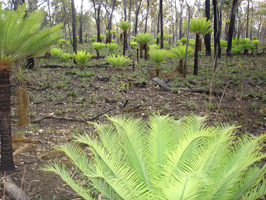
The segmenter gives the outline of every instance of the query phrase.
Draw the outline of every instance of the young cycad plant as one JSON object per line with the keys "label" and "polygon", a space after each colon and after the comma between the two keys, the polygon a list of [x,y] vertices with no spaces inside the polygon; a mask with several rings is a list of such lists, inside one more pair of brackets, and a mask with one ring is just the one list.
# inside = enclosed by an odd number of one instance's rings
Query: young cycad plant
{"label": "young cycad plant", "polygon": [[[178,58],[179,60],[179,65],[177,65],[176,70],[177,71],[181,74],[185,73],[184,72],[184,68],[183,61],[185,57],[186,51],[186,46],[180,46],[175,48],[170,48],[172,49],[168,51],[168,57],[173,58]],[[192,47],[188,46],[187,53],[187,55],[189,55],[193,53],[193,51]]]}
{"label": "young cycad plant", "polygon": [[82,67],[84,67],[84,66],[89,60],[92,56],[91,54],[86,52],[87,51],[77,51],[77,52],[73,54],[73,57],[76,62]]}
{"label": "young cycad plant", "polygon": [[182,38],[180,39],[183,46],[184,44],[185,46],[187,39],[187,38]]}
{"label": "young cycad plant", "polygon": [[[140,119],[110,118],[111,124],[105,125],[94,123],[97,130],[97,137],[86,134],[76,136],[76,142],[88,145],[93,154],[90,158],[78,145],[72,144],[62,145],[56,148],[65,152],[70,158],[72,162],[93,184],[106,199],[145,199],[171,200],[177,199],[204,200],[208,199],[225,200],[256,199],[266,194],[266,165],[261,165],[259,161],[266,157],[260,150],[263,146],[263,143],[266,139],[265,135],[255,139],[245,136],[238,138],[231,135],[235,127],[225,126],[207,127],[204,117],[189,116],[177,121],[168,116],[151,116],[147,125]],[[64,181],[85,199],[92,199],[88,190],[73,180],[70,175],[69,170],[57,163],[46,165],[45,170],[54,172],[60,175]]]}
{"label": "young cycad plant", "polygon": [[96,51],[97,53],[97,59],[99,59],[99,50],[105,47],[105,44],[100,42],[95,42],[93,43],[92,44],[92,45]]}
{"label": "young cycad plant", "polygon": [[130,22],[126,21],[121,21],[118,26],[123,30],[124,43],[123,44],[123,55],[125,55],[126,45],[127,31],[127,29],[131,26]]}
{"label": "young cycad plant", "polygon": [[68,62],[68,61],[72,56],[71,57],[70,53],[62,53],[60,59],[62,62]]}
{"label": "young cycad plant", "polygon": [[[194,33],[196,33],[196,42],[194,58],[194,70],[193,74],[196,75],[198,75],[198,51],[200,48],[201,43],[200,42],[200,34],[202,34],[204,35],[212,31],[213,29],[210,28],[210,20],[206,20],[208,19],[205,17],[201,18],[195,18],[191,19],[190,23],[189,30],[190,31]],[[184,27],[187,31],[188,27],[188,23],[186,20]]]}
{"label": "young cycad plant", "polygon": [[51,48],[50,51],[49,51],[52,57],[56,58],[60,56],[62,52],[62,49],[56,48]]}
{"label": "young cycad plant", "polygon": [[111,52],[111,55],[118,46],[116,43],[108,43],[110,44],[106,44],[106,45],[108,49],[110,54]]}
{"label": "young cycad plant", "polygon": [[26,4],[24,4],[15,11],[7,9],[3,10],[2,8],[2,4],[0,4],[0,78],[0,122],[1,144],[1,170],[15,170],[13,159],[11,132],[11,111],[10,107],[11,103],[10,79],[9,79],[11,72],[10,66],[18,60],[26,58],[30,55],[34,56],[49,49],[54,44],[62,37],[60,29],[64,24],[59,24],[50,28],[46,28],[40,31],[40,26],[45,15],[43,11],[34,12],[25,17],[26,10]]}
{"label": "young cycad plant", "polygon": [[145,57],[146,61],[148,57],[147,54],[147,44],[154,39],[152,36],[152,34],[148,33],[140,33],[136,35],[137,36],[133,38],[136,39],[140,44],[140,48],[141,46],[140,51],[141,51],[140,54],[140,58],[142,58],[142,50],[144,47],[145,53]]}
{"label": "young cycad plant", "polygon": [[110,56],[108,56],[104,59],[106,60],[112,65],[115,67],[121,68],[120,67],[125,65],[129,63],[130,61],[131,63],[131,60],[125,56],[121,55],[120,57],[119,53],[116,58],[114,55]]}
{"label": "young cycad plant", "polygon": [[167,55],[167,52],[169,51],[162,49],[152,49],[154,50],[150,50],[149,53],[150,57],[153,62],[155,62],[156,76],[159,76],[160,66],[161,64],[165,59]]}

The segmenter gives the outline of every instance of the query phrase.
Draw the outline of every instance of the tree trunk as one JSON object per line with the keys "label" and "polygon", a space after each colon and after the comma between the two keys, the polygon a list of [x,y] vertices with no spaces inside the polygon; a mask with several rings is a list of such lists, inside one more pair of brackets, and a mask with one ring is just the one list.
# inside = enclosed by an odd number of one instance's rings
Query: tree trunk
{"label": "tree trunk", "polygon": [[[76,30],[76,14],[75,9],[74,0],[71,0],[72,16],[72,23],[73,39],[73,51],[76,52],[77,52],[77,45]],[[75,63],[75,60],[74,61]]]}
{"label": "tree trunk", "polygon": [[248,38],[248,33],[249,19],[249,6],[250,0],[248,0],[247,9],[247,14],[246,12],[247,17],[246,30],[246,38]]}
{"label": "tree trunk", "polygon": [[213,0],[214,17],[214,36],[215,40],[214,38],[215,51],[215,55],[218,55],[219,59],[220,57],[220,50],[219,52],[220,46],[220,35],[219,26],[220,28],[219,22],[220,17],[217,4],[217,0]]}
{"label": "tree trunk", "polygon": [[[211,33],[207,33],[204,37],[204,39],[206,47],[206,56],[211,56]],[[210,20],[210,0],[205,0],[205,14],[207,18],[207,20]]]}
{"label": "tree trunk", "polygon": [[82,27],[83,23],[82,19],[83,15],[82,17],[83,13],[83,0],[81,0],[81,10],[80,23],[79,38],[79,43],[82,44],[83,40]]}
{"label": "tree trunk", "polygon": [[193,73],[194,75],[198,75],[198,51],[200,43],[199,44],[200,40],[199,42],[200,36],[199,34],[196,34],[196,45],[194,55],[194,69]]}
{"label": "tree trunk", "polygon": [[111,12],[110,17],[108,24],[108,41],[106,38],[106,43],[111,43],[111,39],[112,40],[110,31],[112,28],[112,21],[113,13],[116,2],[116,0],[114,0],[113,3]]}
{"label": "tree trunk", "polygon": [[126,44],[126,37],[127,31],[125,31],[123,32],[124,38],[123,50],[123,54],[125,57]]}
{"label": "tree trunk", "polygon": [[161,47],[159,48],[163,49],[164,42],[163,37],[163,0],[160,0],[160,15],[161,19],[160,17],[161,31],[161,42],[160,40],[161,44]]}
{"label": "tree trunk", "polygon": [[180,19],[179,28],[179,39],[183,38],[182,37],[182,21],[183,7],[182,9],[183,5],[183,0],[179,0],[180,4],[180,17],[179,21]]}
{"label": "tree trunk", "polygon": [[145,28],[144,33],[148,32],[147,31],[147,26],[148,16],[149,10],[150,0],[147,0],[147,11],[145,21]]}
{"label": "tree trunk", "polygon": [[[131,39],[131,26],[129,27],[128,36],[128,45],[129,43],[128,48],[128,55],[130,53],[131,45],[130,47]],[[131,8],[132,4],[131,0],[129,0],[129,4],[128,15],[128,21],[131,22]]]}
{"label": "tree trunk", "polygon": [[9,70],[7,69],[2,69],[0,68],[0,119],[0,123],[1,145],[1,171],[13,171],[15,168],[13,160],[12,140],[11,133],[11,110],[10,106],[11,102],[11,92],[10,87]]}
{"label": "tree trunk", "polygon": [[[160,8],[159,10],[158,18],[157,25],[157,35],[158,35],[160,28],[160,17],[161,13],[160,12]],[[157,45],[159,45],[159,43],[160,39],[158,37],[157,39]],[[156,37],[157,37],[157,36],[156,35]]]}
{"label": "tree trunk", "polygon": [[[137,34],[137,29],[138,21],[138,17],[141,5],[142,1],[143,0],[140,0],[139,3],[139,4],[136,9],[135,20],[135,24],[134,33],[136,37]],[[136,6],[137,4],[138,0],[137,2],[136,0]]]}
{"label": "tree trunk", "polygon": [[178,16],[177,9],[176,0],[175,1],[175,19],[176,17],[175,22],[175,32],[174,36],[175,34],[174,45],[175,43],[175,42],[177,39],[178,23]]}
{"label": "tree trunk", "polygon": [[237,5],[237,0],[233,0],[231,15],[230,23],[229,25],[228,38],[228,42],[227,46],[226,55],[230,57],[231,56],[231,52],[232,42],[234,29],[235,17],[235,13]]}
{"label": "tree trunk", "polygon": [[252,39],[253,33],[253,4],[252,2],[251,15],[251,24],[250,35],[250,39]]}
{"label": "tree trunk", "polygon": [[93,1],[93,5],[95,12],[95,18],[97,30],[97,42],[101,42],[100,33],[100,16],[101,4],[101,0],[98,0],[98,8],[96,9],[95,1],[93,0],[92,3]]}

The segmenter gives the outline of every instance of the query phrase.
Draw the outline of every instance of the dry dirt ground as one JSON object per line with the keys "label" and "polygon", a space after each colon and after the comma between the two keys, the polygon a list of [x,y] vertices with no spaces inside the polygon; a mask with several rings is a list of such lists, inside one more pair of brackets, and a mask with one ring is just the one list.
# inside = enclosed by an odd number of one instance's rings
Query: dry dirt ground
{"label": "dry dirt ground", "polygon": [[[56,161],[61,163],[68,167],[70,172],[74,178],[80,176],[76,169],[62,152],[55,150],[53,146],[72,141],[74,134],[84,132],[95,134],[93,125],[86,123],[95,117],[94,122],[104,123],[108,121],[106,116],[101,114],[105,113],[110,116],[121,115],[128,117],[142,117],[146,120],[149,113],[154,112],[162,114],[168,114],[175,119],[179,119],[185,115],[193,114],[201,116],[208,115],[208,124],[213,125],[217,123],[227,123],[234,124],[241,127],[234,133],[238,135],[247,134],[257,136],[266,133],[266,62],[265,55],[255,56],[248,56],[238,55],[228,59],[223,56],[214,75],[212,77],[212,58],[201,55],[199,59],[199,76],[192,75],[193,67],[193,56],[188,59],[188,74],[186,79],[174,72],[177,61],[169,59],[163,64],[158,78],[166,82],[174,91],[166,91],[155,83],[149,80],[147,72],[147,66],[152,66],[152,62],[142,60],[136,65],[134,71],[132,65],[119,69],[106,64],[104,59],[92,59],[83,70],[69,62],[66,66],[55,59],[40,59],[35,63],[36,67],[32,70],[23,71],[20,80],[24,80],[27,84],[30,100],[30,125],[23,129],[16,127],[16,117],[14,113],[15,105],[12,104],[12,127],[16,169],[12,174],[13,181],[20,187],[33,199],[82,199],[63,182],[60,177],[52,173],[40,170],[45,164]],[[177,88],[197,88],[210,89],[222,92],[222,96],[209,95],[204,93],[186,92]],[[15,73],[12,79],[12,91],[16,88],[19,76]],[[147,83],[139,88],[133,83]],[[107,78],[104,82],[98,79],[98,75]],[[150,67],[151,77],[154,73],[154,69]],[[120,107],[128,101],[125,107]],[[131,59],[137,59],[133,55]]]}

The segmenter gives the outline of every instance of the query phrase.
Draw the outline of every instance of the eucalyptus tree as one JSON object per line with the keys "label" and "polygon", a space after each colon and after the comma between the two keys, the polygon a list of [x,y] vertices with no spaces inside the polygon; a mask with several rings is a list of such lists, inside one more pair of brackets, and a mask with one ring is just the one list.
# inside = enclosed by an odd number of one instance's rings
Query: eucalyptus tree
{"label": "eucalyptus tree", "polygon": [[235,23],[235,13],[237,5],[237,0],[233,0],[231,13],[231,17],[229,26],[228,37],[228,41],[226,53],[227,56],[231,56],[232,41],[234,29]]}
{"label": "eucalyptus tree", "polygon": [[102,3],[102,1],[100,0],[98,0],[98,4],[96,9],[96,7],[95,0],[92,0],[95,13],[95,18],[97,30],[97,42],[101,42],[100,33],[100,14]]}
{"label": "eucalyptus tree", "polygon": [[135,0],[136,10],[135,17],[134,30],[134,34],[136,37],[138,30],[137,31],[138,24],[138,18],[142,2],[142,0],[136,1],[138,0]]}
{"label": "eucalyptus tree", "polygon": [[[75,9],[74,0],[71,0],[72,16],[72,29],[73,41],[73,45],[72,43],[73,47],[73,51],[76,52],[77,52],[77,40],[76,35],[77,37],[76,32],[76,13]],[[76,63],[75,59],[74,62],[75,63]]]}
{"label": "eucalyptus tree", "polygon": [[56,43],[62,36],[60,29],[64,24],[59,24],[55,26],[41,30],[39,29],[44,17],[44,12],[40,11],[28,14],[28,17],[24,17],[27,9],[25,3],[16,10],[18,11],[8,10],[2,10],[0,3],[0,25],[1,29],[0,34],[0,123],[1,145],[1,170],[8,171],[16,169],[14,168],[11,133],[11,108],[10,110],[11,101],[10,78],[11,70],[10,66],[19,60],[25,58],[29,55],[33,56],[48,49],[51,45]]}
{"label": "eucalyptus tree", "polygon": [[[206,56],[211,56],[211,35],[212,34],[209,33],[205,34],[204,39],[204,40],[206,48]],[[210,0],[205,0],[205,17],[208,19],[206,20],[210,20]]]}
{"label": "eucalyptus tree", "polygon": [[83,20],[82,22],[83,18],[83,1],[85,0],[81,0],[81,8],[80,21],[80,25],[79,29],[80,27],[79,32],[79,43],[82,44],[83,40],[83,33],[82,35],[83,31],[82,29],[83,25]]}

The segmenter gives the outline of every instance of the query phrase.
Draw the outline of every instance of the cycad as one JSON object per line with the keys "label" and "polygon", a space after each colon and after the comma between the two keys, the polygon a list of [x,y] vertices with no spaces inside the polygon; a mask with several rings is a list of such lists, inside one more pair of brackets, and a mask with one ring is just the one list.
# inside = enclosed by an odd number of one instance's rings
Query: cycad
{"label": "cycad", "polygon": [[149,51],[150,58],[154,63],[155,61],[156,76],[158,76],[159,75],[160,67],[161,64],[165,59],[167,55],[168,51],[163,49],[154,49]]}
{"label": "cycad", "polygon": [[1,170],[14,170],[14,165],[12,151],[11,128],[11,121],[10,102],[11,96],[10,85],[10,81],[9,77],[11,72],[10,65],[21,59],[26,58],[30,55],[33,56],[49,49],[51,45],[55,44],[62,36],[59,29],[64,25],[61,24],[41,30],[39,28],[45,14],[43,11],[31,13],[25,18],[25,14],[27,10],[25,3],[15,11],[6,9],[7,10],[3,11],[0,3],[0,76],[0,121],[1,143]]}
{"label": "cycad", "polygon": [[114,51],[118,46],[116,43],[110,43],[105,45],[107,46],[107,47],[110,53],[113,53]]}
{"label": "cycad", "polygon": [[[176,71],[177,71],[181,74],[183,74],[184,70],[183,61],[185,57],[186,53],[186,46],[179,46],[175,48],[170,48],[172,49],[168,51],[168,57],[173,58],[179,58],[179,66],[176,67]],[[189,55],[193,53],[193,51],[192,47],[188,46],[187,53],[187,55]]]}
{"label": "cycad", "polygon": [[130,22],[126,21],[121,21],[118,26],[123,30],[124,43],[123,44],[123,55],[125,55],[126,43],[127,33],[127,29],[131,26]]}
{"label": "cycad", "polygon": [[97,53],[97,59],[99,59],[99,50],[105,47],[105,44],[100,42],[95,42],[93,43],[92,44],[92,45],[96,51]]}
{"label": "cycad", "polygon": [[76,62],[82,67],[84,67],[84,66],[89,60],[92,56],[91,54],[86,52],[87,51],[77,51],[77,52],[73,54],[73,57]]}
{"label": "cycad", "polygon": [[[235,127],[227,126],[206,127],[205,118],[193,116],[176,121],[168,116],[151,116],[148,125],[140,119],[110,118],[111,124],[103,125],[95,123],[98,133],[95,137],[87,134],[83,134],[76,137],[76,142],[88,145],[93,154],[91,158],[77,145],[67,144],[57,147],[57,149],[64,151],[78,168],[107,199],[135,199],[144,200],[149,199],[168,200],[177,199],[204,200],[209,199],[226,200],[255,199],[266,194],[266,183],[265,179],[266,165],[260,166],[260,160],[266,157],[260,150],[263,146],[262,142],[266,140],[266,135],[255,139],[245,136],[238,138],[231,135]],[[88,190],[72,180],[68,171],[64,166],[55,163],[46,166],[45,170],[55,172],[61,176],[65,182],[85,199],[92,199]]]}
{"label": "cycad", "polygon": [[119,53],[116,58],[114,55],[110,56],[108,56],[104,59],[106,60],[111,64],[116,67],[120,67],[125,65],[129,63],[130,62],[132,61],[128,58],[122,55],[120,57]]}
{"label": "cycad", "polygon": [[[198,51],[200,47],[201,44],[200,39],[200,34],[202,34],[204,35],[212,31],[214,29],[209,28],[210,26],[210,20],[206,20],[208,19],[205,17],[201,18],[197,18],[191,19],[190,24],[189,31],[196,33],[196,44],[195,48],[194,63],[194,70],[193,74],[196,75],[198,75]],[[188,27],[188,22],[186,22],[184,26],[184,27],[187,31]]]}
{"label": "cycad", "polygon": [[70,53],[62,53],[60,59],[62,62],[67,62],[71,57]]}
{"label": "cycad", "polygon": [[62,50],[58,48],[51,48],[50,51],[49,51],[52,57],[56,58],[60,56],[62,52]]}
{"label": "cycad", "polygon": [[136,35],[137,36],[133,38],[135,39],[140,43],[141,49],[140,47],[141,55],[141,59],[142,57],[142,50],[144,46],[145,53],[145,57],[146,61],[148,57],[147,54],[147,44],[154,39],[152,36],[152,34],[148,33],[140,33]]}

